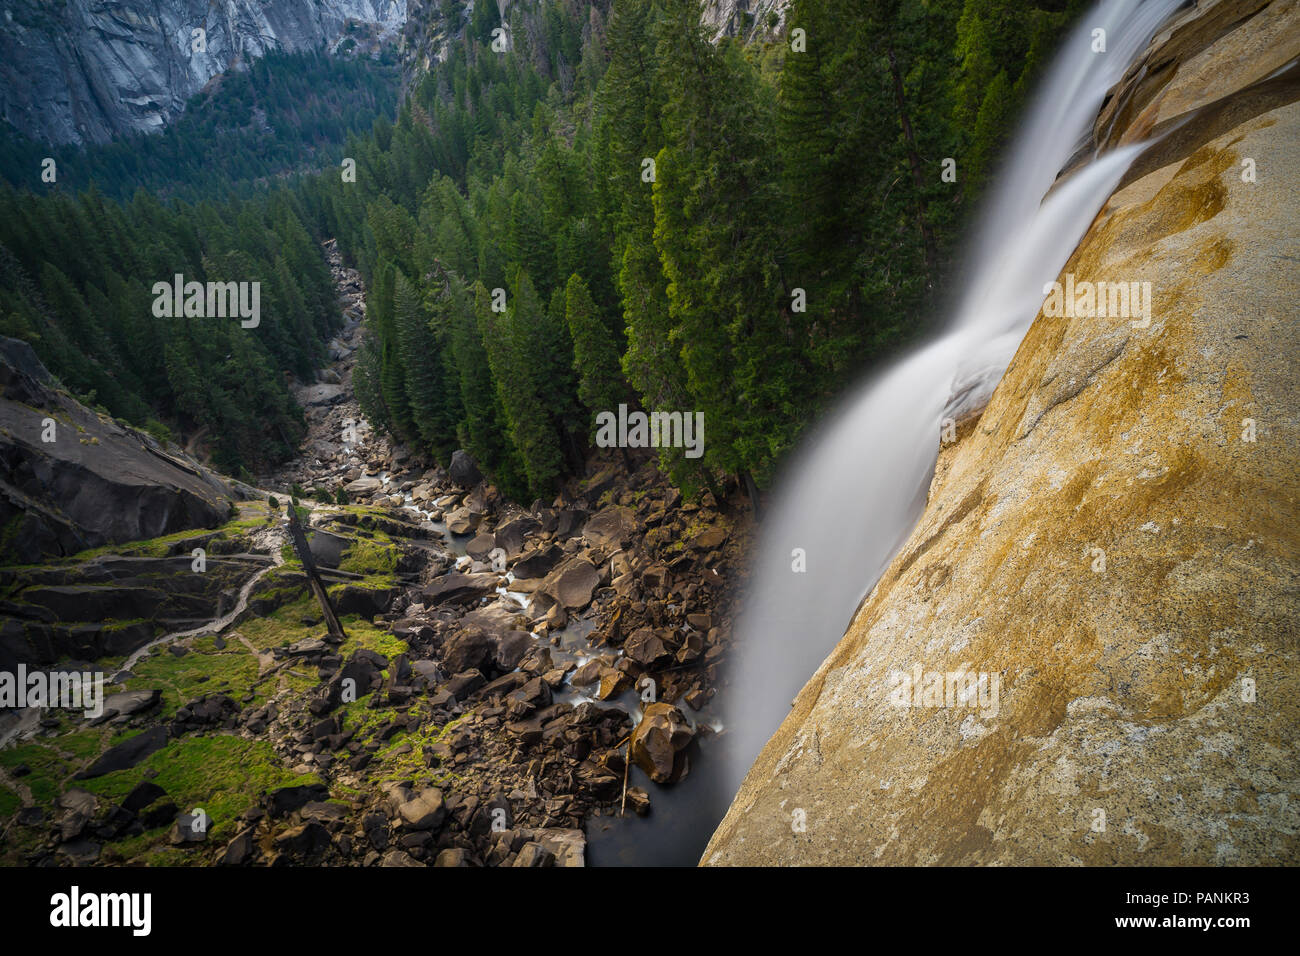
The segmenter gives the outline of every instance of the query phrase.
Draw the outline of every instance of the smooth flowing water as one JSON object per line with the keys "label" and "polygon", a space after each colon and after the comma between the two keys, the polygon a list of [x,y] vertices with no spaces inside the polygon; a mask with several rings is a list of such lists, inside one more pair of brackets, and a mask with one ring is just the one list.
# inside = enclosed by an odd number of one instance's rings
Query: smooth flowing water
{"label": "smooth flowing water", "polygon": [[[788,712],[792,699],[842,636],[856,607],[871,589],[919,519],[939,449],[941,421],[984,405],[1044,300],[1043,285],[1053,281],[1141,147],[1130,146],[1096,157],[1058,183],[1060,170],[1085,146],[1105,95],[1181,0],[1104,0],[1083,17],[1058,53],[1015,139],[1010,157],[981,209],[965,274],[970,278],[957,289],[953,318],[939,337],[864,382],[795,455],[763,527],[746,606],[739,623],[738,655],[726,697],[726,754],[729,791],[734,794],[755,757]],[[1095,52],[1096,30],[1105,30],[1105,52]]]}

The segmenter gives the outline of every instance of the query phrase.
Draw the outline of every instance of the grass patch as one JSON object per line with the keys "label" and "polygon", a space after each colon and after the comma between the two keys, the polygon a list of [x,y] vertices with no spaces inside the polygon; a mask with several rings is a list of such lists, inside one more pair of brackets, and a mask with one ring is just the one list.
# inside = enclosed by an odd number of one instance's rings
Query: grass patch
{"label": "grass patch", "polygon": [[20,780],[31,790],[34,803],[51,810],[63,790],[63,782],[82,767],[85,761],[73,755],[64,753],[51,742],[30,742],[0,751],[0,762],[11,774],[16,767],[24,764],[32,771]]}
{"label": "grass patch", "polygon": [[[240,826],[239,815],[258,802],[266,792],[281,787],[320,783],[316,774],[294,774],[280,766],[269,742],[225,735],[184,737],[173,741],[135,767],[81,782],[85,789],[117,803],[135,786],[146,778],[166,790],[169,799],[186,813],[202,807],[211,821],[208,843],[217,845],[234,837]],[[135,839],[139,845],[118,844],[117,850],[126,860],[151,851],[153,840],[163,838],[166,829]],[[199,862],[191,852],[168,850],[160,856],[154,851],[146,862],[153,864]]]}
{"label": "grass patch", "polygon": [[215,692],[224,693],[239,701],[249,692],[258,677],[258,661],[241,642],[229,639],[225,650],[217,650],[211,636],[191,641],[189,654],[178,658],[164,647],[156,649],[149,657],[141,659],[132,669],[133,677],[127,681],[126,688],[130,690],[159,688],[162,692],[162,714],[170,716],[181,706],[202,695]]}
{"label": "grass patch", "polygon": [[0,820],[6,820],[21,808],[21,800],[17,793],[11,790],[7,786],[0,785]]}
{"label": "grass patch", "polygon": [[375,530],[372,538],[358,537],[346,551],[339,565],[339,570],[360,574],[364,576],[391,576],[396,572],[399,555],[399,551],[388,536],[381,531]]}
{"label": "grass patch", "polygon": [[372,650],[390,659],[407,652],[409,648],[407,642],[380,628],[369,621],[356,615],[349,615],[339,620],[348,638],[338,647],[345,661],[356,650],[362,648]]}

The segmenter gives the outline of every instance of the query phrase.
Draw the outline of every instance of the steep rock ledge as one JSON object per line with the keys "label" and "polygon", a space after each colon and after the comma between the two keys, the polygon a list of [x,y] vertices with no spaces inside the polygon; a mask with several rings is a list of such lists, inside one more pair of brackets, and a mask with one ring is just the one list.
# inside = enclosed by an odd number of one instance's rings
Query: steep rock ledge
{"label": "steep rock ledge", "polygon": [[176,450],[168,451],[150,436],[90,410],[61,390],[26,342],[0,337],[0,565],[35,562],[113,543],[156,537],[190,529],[215,527],[230,516],[236,497],[247,492],[229,483]]}
{"label": "steep rock ledge", "polygon": [[[1300,26],[1296,3],[1199,4],[1158,35],[1143,62],[1159,66],[1161,80],[1145,89],[1117,88],[1098,123],[1100,141],[1123,142],[1186,123],[1135,165],[1063,270],[1077,280],[1151,282],[1152,318],[1144,329],[1123,318],[1037,318],[980,420],[942,453],[926,510],[918,526],[757,760],[701,860],[706,864],[1279,864],[1300,861],[1300,647],[1300,563],[1297,342],[1300,98],[1284,76]],[[997,706],[894,706],[891,674],[919,665],[925,673],[984,672],[999,683]],[[1253,159],[1255,182],[1242,179]]]}

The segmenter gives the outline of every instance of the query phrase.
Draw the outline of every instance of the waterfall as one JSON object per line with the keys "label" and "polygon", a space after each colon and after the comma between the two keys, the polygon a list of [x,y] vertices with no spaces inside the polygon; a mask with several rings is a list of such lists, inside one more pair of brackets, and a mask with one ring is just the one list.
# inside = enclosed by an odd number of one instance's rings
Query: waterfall
{"label": "waterfall", "polygon": [[[942,418],[983,406],[1043,302],[1043,284],[1053,281],[1141,148],[1135,144],[1097,156],[1058,184],[1060,170],[1087,142],[1104,97],[1181,0],[1104,0],[1084,15],[1058,52],[1017,134],[1007,162],[984,202],[972,234],[966,281],[951,299],[958,305],[941,335],[862,383],[792,457],[761,531],[746,603],[741,615],[726,716],[728,779],[733,794],[755,757],[788,712],[791,701],[842,636],[856,607],[871,589],[919,520],[937,456]],[[1095,30],[1105,30],[1105,52],[1094,52]]]}

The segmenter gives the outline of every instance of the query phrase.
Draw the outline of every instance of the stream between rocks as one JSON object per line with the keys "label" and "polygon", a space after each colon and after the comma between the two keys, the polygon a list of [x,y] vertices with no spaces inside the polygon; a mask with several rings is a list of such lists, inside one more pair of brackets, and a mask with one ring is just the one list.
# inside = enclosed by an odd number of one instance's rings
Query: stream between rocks
{"label": "stream between rocks", "polygon": [[[345,328],[330,345],[331,364],[320,376],[319,384],[299,387],[297,396],[305,411],[308,430],[302,455],[259,483],[270,486],[328,487],[340,480],[340,458],[350,466],[348,474],[366,473],[364,483],[352,478],[354,488],[364,484],[371,494],[430,533],[434,549],[441,550],[457,570],[475,574],[492,568],[468,555],[467,546],[475,535],[451,533],[444,512],[427,499],[417,500],[412,492],[420,477],[365,467],[388,442],[377,437],[362,415],[351,388],[352,370],[363,333],[364,294],[358,273],[343,266],[332,243],[326,247],[344,308]],[[641,788],[650,794],[650,812],[639,817],[629,804],[622,816],[592,815],[585,821],[588,866],[694,866],[729,802],[717,738],[724,728],[707,701],[692,713],[680,708],[696,735],[687,752],[688,772],[675,783],[660,786],[633,762],[627,776],[627,788]],[[532,630],[535,645],[547,651],[554,666],[568,671],[552,693],[553,702],[578,706],[586,702],[624,710],[635,724],[641,717],[643,703],[636,685],[600,699],[594,686],[576,687],[570,682],[575,670],[600,655],[624,658],[623,648],[595,647],[587,639],[597,628],[595,605],[542,635]],[[525,613],[533,594],[509,588],[516,576],[509,571],[496,593]],[[316,505],[308,522],[314,529],[336,509]],[[240,609],[245,605],[252,581],[241,592]]]}

